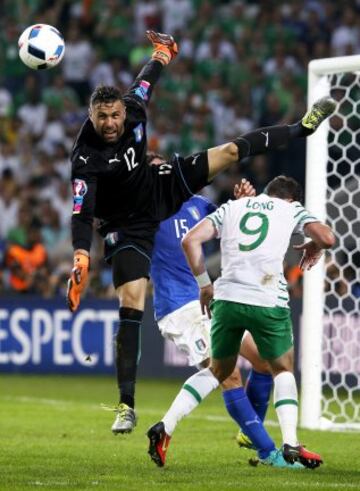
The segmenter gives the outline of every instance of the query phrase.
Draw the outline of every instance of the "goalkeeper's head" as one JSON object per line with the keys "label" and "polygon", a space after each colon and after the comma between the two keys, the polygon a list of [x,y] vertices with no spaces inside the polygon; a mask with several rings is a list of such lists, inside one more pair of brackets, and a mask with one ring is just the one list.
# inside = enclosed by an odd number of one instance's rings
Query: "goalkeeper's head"
{"label": "goalkeeper's head", "polygon": [[271,197],[275,197],[289,201],[295,201],[302,202],[303,198],[303,190],[301,185],[294,179],[287,176],[281,175],[274,178],[273,180],[269,182],[263,192]]}
{"label": "goalkeeper's head", "polygon": [[126,116],[126,109],[121,92],[117,87],[109,86],[98,86],[91,95],[89,110],[89,117],[97,134],[107,143],[115,143],[122,135],[124,131],[124,124]]}

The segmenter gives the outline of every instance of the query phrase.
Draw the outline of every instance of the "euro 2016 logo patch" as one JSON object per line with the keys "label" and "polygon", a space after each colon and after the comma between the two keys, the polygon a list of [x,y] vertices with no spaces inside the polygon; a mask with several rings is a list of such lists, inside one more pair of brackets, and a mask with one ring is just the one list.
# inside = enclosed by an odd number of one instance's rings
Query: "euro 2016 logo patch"
{"label": "euro 2016 logo patch", "polygon": [[144,131],[142,123],[139,123],[133,130],[135,137],[135,141],[138,143],[142,140]]}
{"label": "euro 2016 logo patch", "polygon": [[146,101],[148,100],[148,92],[150,85],[149,81],[141,80],[139,86],[136,88],[135,93],[138,96],[142,99]]}
{"label": "euro 2016 logo patch", "polygon": [[83,204],[84,197],[88,190],[88,189],[87,185],[85,181],[80,179],[74,179],[72,183],[73,191],[73,214],[80,214]]}

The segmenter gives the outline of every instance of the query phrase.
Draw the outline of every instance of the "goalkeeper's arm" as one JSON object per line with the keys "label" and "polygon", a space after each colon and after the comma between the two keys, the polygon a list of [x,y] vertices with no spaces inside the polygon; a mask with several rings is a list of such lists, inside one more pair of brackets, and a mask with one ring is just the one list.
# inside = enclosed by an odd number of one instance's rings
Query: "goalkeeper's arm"
{"label": "goalkeeper's arm", "polygon": [[129,89],[128,94],[134,94],[142,99],[146,104],[150,99],[152,91],[160,76],[163,67],[176,57],[178,50],[177,45],[172,36],[165,34],[157,33],[153,31],[147,31],[147,36],[153,46],[153,52],[151,58],[142,69]]}

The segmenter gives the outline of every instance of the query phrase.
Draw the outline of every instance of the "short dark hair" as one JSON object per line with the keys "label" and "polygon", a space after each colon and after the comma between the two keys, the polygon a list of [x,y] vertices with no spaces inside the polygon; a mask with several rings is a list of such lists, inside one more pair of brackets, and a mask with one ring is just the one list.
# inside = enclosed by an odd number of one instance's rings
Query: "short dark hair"
{"label": "short dark hair", "polygon": [[123,101],[123,97],[121,91],[117,87],[113,86],[107,86],[101,85],[97,86],[91,95],[90,100],[90,106],[100,103],[112,103],[118,100]]}
{"label": "short dark hair", "polygon": [[303,190],[301,185],[296,180],[291,177],[281,175],[274,178],[273,180],[269,182],[264,191],[265,194],[282,199],[293,199],[291,200],[302,202],[303,198]]}
{"label": "short dark hair", "polygon": [[152,161],[156,158],[158,158],[165,161],[166,160],[165,158],[162,154],[151,151],[148,151],[146,154],[146,162],[149,166],[150,165]]}

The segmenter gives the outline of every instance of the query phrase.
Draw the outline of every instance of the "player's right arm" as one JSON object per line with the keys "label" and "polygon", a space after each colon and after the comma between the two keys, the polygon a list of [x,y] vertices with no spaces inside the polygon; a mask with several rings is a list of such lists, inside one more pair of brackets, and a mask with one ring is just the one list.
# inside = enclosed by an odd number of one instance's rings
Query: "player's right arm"
{"label": "player's right arm", "polygon": [[171,35],[159,33],[150,30],[146,32],[148,38],[153,46],[153,52],[151,58],[151,60],[146,63],[123,98],[135,100],[135,103],[144,107],[149,103],[153,89],[159,78],[162,71],[162,68],[175,58],[178,52],[178,48],[176,43]]}
{"label": "player's right arm", "polygon": [[90,259],[90,252],[92,237],[92,229],[96,198],[97,178],[95,174],[91,172],[92,164],[90,161],[92,155],[88,155],[86,149],[74,151],[72,157],[72,178],[73,200],[73,209],[71,222],[72,236],[72,242],[74,250],[74,263],[70,278],[68,282],[67,300],[69,308],[73,312],[79,307],[81,295],[87,284]]}
{"label": "player's right arm", "polygon": [[335,237],[330,227],[327,225],[320,222],[312,222],[306,224],[304,227],[304,232],[306,236],[310,237],[311,240],[302,244],[294,246],[294,249],[303,251],[303,255],[299,265],[302,270],[309,270],[317,263],[321,256],[324,249],[331,248],[335,243]]}
{"label": "player's right arm", "polygon": [[186,234],[182,240],[182,246],[189,266],[199,286],[200,292],[200,302],[203,315],[206,312],[209,318],[211,317],[209,305],[213,297],[213,287],[205,265],[205,260],[203,252],[202,244],[216,237],[217,233],[211,221],[207,219],[204,219],[200,222]]}

